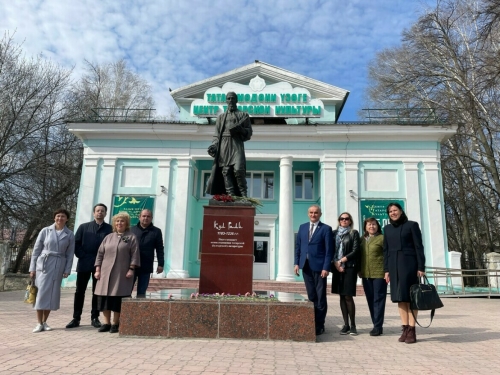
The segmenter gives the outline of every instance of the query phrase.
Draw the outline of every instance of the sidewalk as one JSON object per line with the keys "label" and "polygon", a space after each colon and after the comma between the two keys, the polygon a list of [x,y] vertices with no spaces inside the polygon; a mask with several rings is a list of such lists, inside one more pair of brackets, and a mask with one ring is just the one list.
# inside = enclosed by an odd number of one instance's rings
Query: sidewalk
{"label": "sidewalk", "polygon": [[[358,336],[339,336],[342,321],[337,296],[328,295],[329,309],[325,334],[318,337],[317,343],[192,339],[158,339],[120,338],[117,334],[98,333],[90,325],[89,292],[85,306],[88,315],[82,318],[83,326],[70,330],[63,328],[71,320],[74,289],[66,289],[62,291],[61,310],[52,312],[48,322],[54,331],[34,334],[30,331],[36,326],[35,313],[30,306],[22,303],[24,292],[0,292],[0,374],[222,374],[471,374],[497,374],[500,367],[500,299],[470,298],[447,298],[443,300],[445,307],[437,311],[432,327],[426,330],[417,327],[418,343],[413,345],[399,343],[400,324],[396,304],[387,303],[384,336],[372,337],[368,335],[371,325],[366,300],[362,297],[356,297]],[[428,322],[428,314],[422,314],[423,323]]]}

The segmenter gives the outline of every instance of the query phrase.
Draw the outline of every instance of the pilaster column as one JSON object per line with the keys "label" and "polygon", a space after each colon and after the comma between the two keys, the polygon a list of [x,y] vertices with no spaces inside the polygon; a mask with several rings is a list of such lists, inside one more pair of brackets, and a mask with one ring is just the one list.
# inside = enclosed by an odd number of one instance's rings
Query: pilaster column
{"label": "pilaster column", "polygon": [[191,189],[190,179],[191,163],[190,159],[179,159],[172,163],[171,173],[173,173],[172,184],[170,187],[172,192],[171,199],[172,209],[168,211],[173,215],[168,217],[169,224],[169,236],[168,240],[169,246],[168,250],[170,257],[170,261],[167,278],[185,278],[190,277],[186,268],[186,250],[189,203],[189,196]]}
{"label": "pilaster column", "polygon": [[294,187],[292,175],[293,156],[283,156],[280,162],[280,186],[279,209],[279,238],[278,261],[278,268],[277,281],[294,281],[294,251],[295,247],[293,241],[293,189]]}
{"label": "pilaster column", "polygon": [[[78,203],[78,213],[75,222],[75,229],[81,224],[89,221],[92,217],[92,210],[94,203],[95,190],[96,186],[97,170],[99,159],[98,157],[85,157],[84,162],[84,167],[81,179]],[[74,266],[76,267],[75,261]]]}
{"label": "pilaster column", "polygon": [[[441,200],[442,185],[439,176],[439,162],[424,162],[427,199],[427,205],[426,220],[428,225],[421,225],[423,230],[427,230],[429,234],[430,250],[430,259],[426,259],[426,265],[434,267],[446,267],[446,256],[447,251],[445,239],[445,223],[443,214],[444,210],[443,203]],[[427,250],[425,254],[429,254]]]}
{"label": "pilaster column", "polygon": [[108,210],[106,218],[106,222],[110,222],[113,209],[113,194],[116,162],[116,158],[103,158],[102,171],[100,177],[99,195],[98,201],[93,204],[100,203],[104,203],[108,208]]}
{"label": "pilaster column", "polygon": [[[350,213],[353,218],[354,222],[354,229],[360,230],[362,223],[360,223],[359,202],[358,172],[358,161],[346,161],[345,164],[346,184],[345,182],[346,189],[345,193],[346,201],[346,211]],[[334,221],[330,224],[334,228],[338,226],[337,216]],[[340,215],[341,211],[336,214]]]}
{"label": "pilaster column", "polygon": [[[166,234],[168,229],[167,226],[168,198],[171,191],[170,180],[170,165],[171,161],[170,157],[165,159],[158,159],[158,172],[157,179],[158,185],[156,188],[156,197],[155,208],[153,216],[154,225],[161,229],[165,248],[165,261],[167,258],[167,251]],[[153,278],[164,278],[166,275],[166,267],[164,267],[164,272],[160,274],[156,274],[157,263],[155,260]]]}
{"label": "pilaster column", "polygon": [[321,175],[320,182],[321,180],[321,202],[322,214],[321,221],[335,228],[337,221],[338,210],[337,201],[337,170],[336,161],[324,159],[321,165],[320,173]]}
{"label": "pilaster column", "polygon": [[420,199],[419,172],[418,163],[414,162],[404,162],[405,174],[406,182],[406,206],[405,211],[409,219],[410,220],[415,221],[422,225],[421,220],[421,204]]}

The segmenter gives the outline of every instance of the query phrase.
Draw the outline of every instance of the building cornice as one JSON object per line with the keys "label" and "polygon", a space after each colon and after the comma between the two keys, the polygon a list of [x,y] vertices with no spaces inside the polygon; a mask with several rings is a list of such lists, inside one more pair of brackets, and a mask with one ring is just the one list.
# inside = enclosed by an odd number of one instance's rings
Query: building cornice
{"label": "building cornice", "polygon": [[[360,142],[389,141],[393,142],[402,141],[430,141],[443,142],[455,134],[457,130],[457,125],[424,125],[362,124],[350,125],[337,124],[331,125],[304,126],[300,125],[253,125],[253,141],[288,142],[292,141],[309,142]],[[154,123],[68,123],[67,126],[70,131],[84,141],[92,139],[118,139],[129,140],[133,139],[150,140],[190,140],[195,141],[212,140],[215,125],[182,124],[168,123]]]}

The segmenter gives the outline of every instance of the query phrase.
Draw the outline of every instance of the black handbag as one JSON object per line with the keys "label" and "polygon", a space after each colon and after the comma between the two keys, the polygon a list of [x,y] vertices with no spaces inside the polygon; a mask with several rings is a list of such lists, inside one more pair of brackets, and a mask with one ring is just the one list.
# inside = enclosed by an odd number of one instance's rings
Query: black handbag
{"label": "black handbag", "polygon": [[[435,312],[435,310],[444,306],[440,298],[434,285],[430,283],[425,275],[419,280],[419,284],[415,284],[410,287],[410,308],[417,324],[423,328],[427,328],[431,325]],[[424,327],[418,322],[413,311],[416,310],[431,310],[431,320],[428,326]]]}

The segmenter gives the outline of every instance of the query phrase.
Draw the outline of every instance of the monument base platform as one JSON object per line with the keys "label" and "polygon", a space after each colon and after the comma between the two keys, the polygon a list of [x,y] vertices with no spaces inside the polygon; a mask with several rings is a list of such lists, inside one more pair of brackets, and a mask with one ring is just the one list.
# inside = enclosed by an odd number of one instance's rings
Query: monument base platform
{"label": "monument base platform", "polygon": [[[264,299],[260,301],[254,299],[244,300],[198,298],[200,299],[165,299],[145,298],[135,299],[129,298],[123,299],[119,331],[120,336],[130,336],[164,338],[195,338],[228,339],[279,340],[285,340],[315,342],[314,308],[312,303],[306,301],[299,295],[288,293],[281,293],[285,298],[301,300],[298,302],[276,302]],[[162,291],[158,296],[172,295],[167,291]]]}

